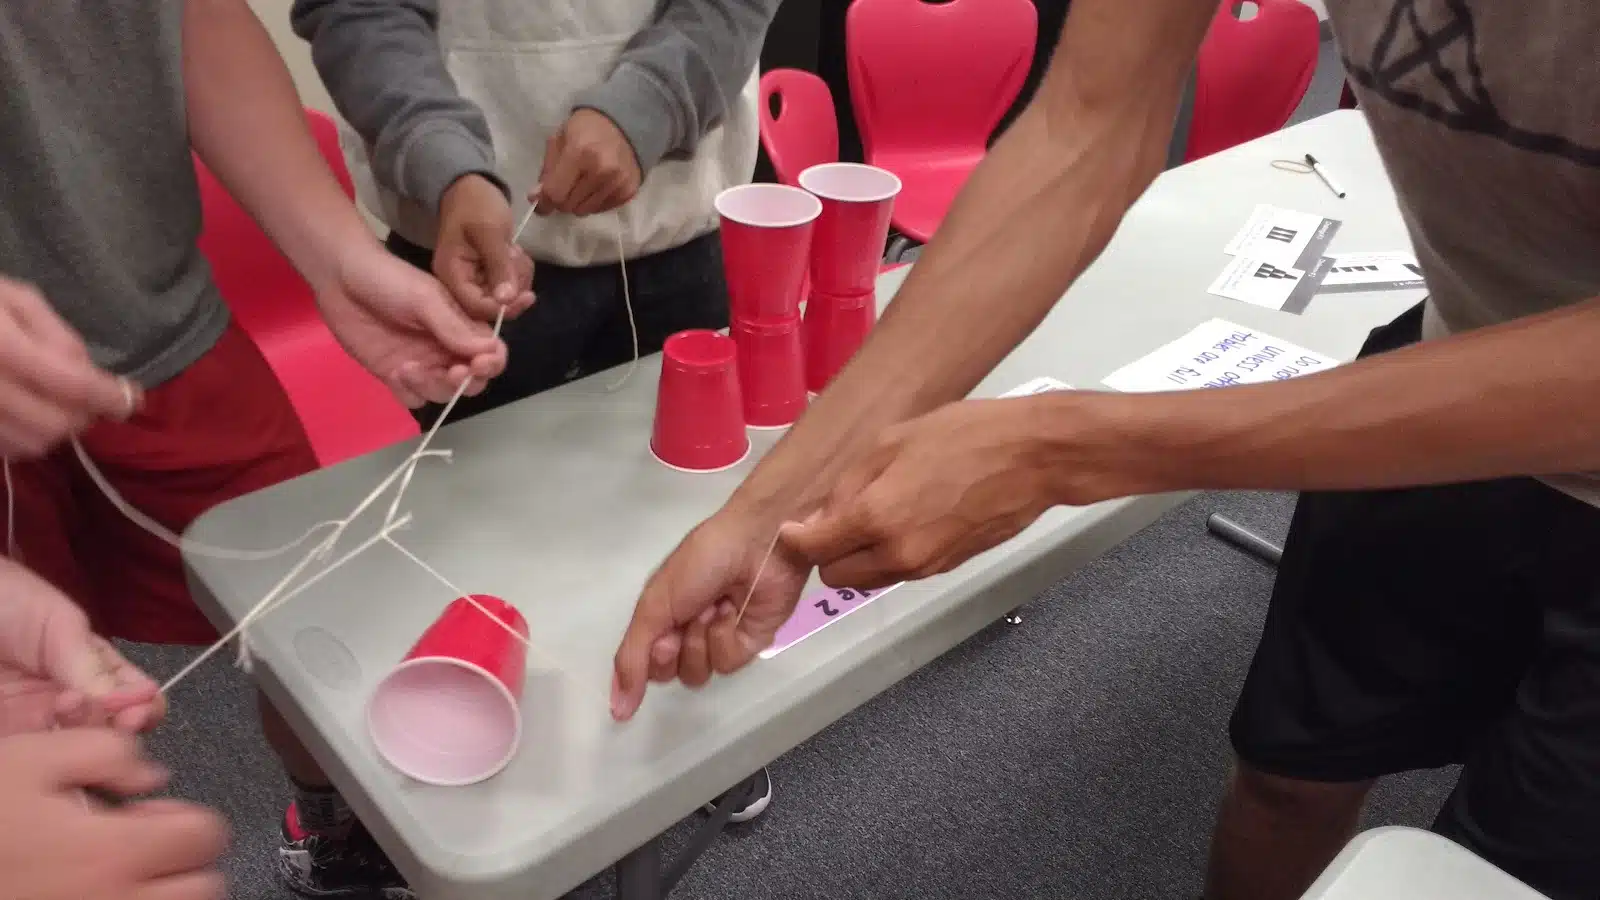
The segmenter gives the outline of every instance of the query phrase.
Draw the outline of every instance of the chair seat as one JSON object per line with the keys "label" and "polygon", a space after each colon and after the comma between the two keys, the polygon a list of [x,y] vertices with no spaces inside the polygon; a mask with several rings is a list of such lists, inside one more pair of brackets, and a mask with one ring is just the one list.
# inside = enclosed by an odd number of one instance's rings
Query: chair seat
{"label": "chair seat", "polygon": [[895,200],[893,223],[896,230],[919,243],[925,243],[930,240],[973,170],[983,158],[983,148],[946,154],[874,158],[873,163],[892,172],[902,180],[902,190]]}
{"label": "chair seat", "polygon": [[253,335],[300,418],[320,463],[327,466],[377,450],[418,435],[419,429],[414,419],[383,385],[345,352],[329,330],[319,321],[308,321],[293,326]]}

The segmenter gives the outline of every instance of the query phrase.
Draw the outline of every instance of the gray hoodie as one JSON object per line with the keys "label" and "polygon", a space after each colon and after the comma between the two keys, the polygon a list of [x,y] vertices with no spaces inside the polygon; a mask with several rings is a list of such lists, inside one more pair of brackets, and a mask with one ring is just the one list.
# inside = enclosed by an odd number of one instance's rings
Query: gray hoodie
{"label": "gray hoodie", "polygon": [[615,214],[577,219],[555,216],[529,229],[521,242],[534,259],[571,265],[615,262],[618,236],[629,258],[678,246],[716,227],[712,200],[721,189],[750,180],[757,143],[755,70],[762,42],[779,0],[449,0],[296,0],[292,13],[295,31],[310,42],[317,68],[348,125],[345,148],[363,201],[391,227],[415,243],[430,247],[435,239],[438,203],[446,187],[468,172],[495,175],[508,187],[518,206],[539,175],[546,141],[576,108],[595,108],[618,124],[648,174],[637,198]]}

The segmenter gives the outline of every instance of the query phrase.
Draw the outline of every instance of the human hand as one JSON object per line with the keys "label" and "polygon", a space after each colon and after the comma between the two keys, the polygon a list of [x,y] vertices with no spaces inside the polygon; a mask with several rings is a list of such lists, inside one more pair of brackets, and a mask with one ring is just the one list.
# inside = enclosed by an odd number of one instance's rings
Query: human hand
{"label": "human hand", "polygon": [[611,703],[613,717],[621,722],[631,719],[641,704],[649,681],[666,683],[676,679],[691,688],[706,684],[713,672],[726,675],[741,668],[772,643],[778,630],[792,614],[811,568],[774,543],[777,523],[731,504],[690,532],[647,582],[616,654]]}
{"label": "human hand", "polygon": [[134,386],[94,365],[81,338],[57,315],[40,292],[30,285],[0,276],[0,457],[29,458],[43,455],[60,442],[80,432],[99,419],[124,419],[134,412],[140,399]]}
{"label": "human hand", "polygon": [[541,214],[557,211],[579,216],[603,212],[622,206],[636,195],[642,182],[643,175],[632,145],[611,119],[596,110],[583,108],[573,112],[565,124],[548,142],[539,186],[529,194],[529,200]]}
{"label": "human hand", "polygon": [[470,316],[492,322],[503,306],[509,319],[533,303],[531,287],[533,263],[513,240],[512,210],[501,189],[482,175],[470,174],[457,179],[445,192],[440,204],[439,230],[434,251],[433,272]]}
{"label": "human hand", "polygon": [[141,756],[134,738],[101,729],[73,729],[0,738],[0,861],[5,896],[33,900],[222,900],[226,889],[216,864],[227,843],[226,823],[209,811],[172,800],[137,802],[113,810],[82,793],[88,787],[126,798],[146,794],[164,785],[166,774]]}
{"label": "human hand", "polygon": [[165,705],[155,682],[124,659],[108,642],[92,633],[85,614],[64,595],[19,564],[0,557],[0,738],[19,733],[48,730],[53,727],[108,726],[133,733],[153,728],[164,715]]}
{"label": "human hand", "polygon": [[471,381],[466,393],[475,394],[504,369],[507,350],[488,324],[470,318],[436,279],[393,257],[374,241],[357,243],[340,258],[336,280],[318,293],[318,304],[330,329],[350,355],[381,380],[409,407],[447,402],[463,382]]}
{"label": "human hand", "polygon": [[1055,504],[1103,499],[1093,493],[1104,488],[1085,468],[1075,473],[1090,480],[1064,488],[1062,475],[1078,461],[1060,447],[1050,445],[1038,423],[1044,420],[1043,403],[1060,401],[1062,394],[1036,397],[958,402],[885,430],[877,447],[840,475],[823,506],[804,522],[785,526],[780,542],[819,568],[825,584],[869,590],[950,571],[974,556],[1013,537]]}

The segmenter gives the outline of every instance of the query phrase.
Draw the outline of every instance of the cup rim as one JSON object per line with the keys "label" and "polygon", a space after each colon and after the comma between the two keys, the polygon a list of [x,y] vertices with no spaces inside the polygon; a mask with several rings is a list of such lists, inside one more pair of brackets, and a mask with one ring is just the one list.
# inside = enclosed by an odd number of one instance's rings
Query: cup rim
{"label": "cup rim", "polygon": [[780,337],[801,331],[803,319],[800,315],[792,318],[765,321],[755,320],[735,320],[730,326],[730,338],[737,340],[735,335],[739,330],[755,336],[766,337]]}
{"label": "cup rim", "polygon": [[746,434],[744,451],[736,460],[723,466],[709,469],[693,469],[677,465],[666,460],[654,449],[654,438],[647,442],[648,449],[652,457],[659,463],[667,468],[677,472],[688,474],[713,474],[726,471],[736,467],[747,460],[753,449],[753,443]]}
{"label": "cup rim", "polygon": [[[686,329],[668,336],[663,343],[662,351],[663,363],[681,370],[700,372],[714,372],[725,371],[735,363],[737,352],[730,335],[714,329]],[[687,361],[674,357],[669,351],[675,342],[690,340],[713,340],[723,352],[721,357],[711,362]]]}
{"label": "cup rim", "polygon": [[[780,229],[797,227],[814,221],[822,212],[822,201],[814,194],[801,188],[783,184],[763,182],[754,182],[733,186],[720,191],[714,199],[714,206],[719,215],[731,221],[751,227]],[[726,208],[730,199],[741,193],[782,193],[799,199],[803,197],[810,201],[808,205],[809,212],[794,218],[775,221],[753,221],[747,216],[742,217],[729,212]]]}
{"label": "cup rim", "polygon": [[[817,196],[839,202],[856,203],[878,203],[895,197],[903,190],[903,183],[899,177],[887,169],[862,163],[844,162],[832,162],[813,165],[802,171],[797,180],[803,189]],[[867,171],[887,177],[892,187],[877,193],[858,196],[843,196],[819,189],[811,184],[807,184],[808,176],[813,176],[810,180],[815,181],[815,175],[821,175],[827,172],[840,170]]]}
{"label": "cup rim", "polygon": [[[523,718],[518,700],[500,679],[481,666],[453,657],[430,655],[409,658],[401,661],[380,679],[368,698],[366,716],[369,736],[377,753],[386,763],[408,777],[425,784],[442,787],[458,787],[476,784],[498,775],[514,758],[519,749],[523,734]],[[510,746],[505,755],[485,772],[476,776],[457,779],[438,778],[417,773],[408,766],[398,763],[385,752],[374,723],[375,709],[380,692],[398,673],[421,665],[441,663],[463,669],[479,675],[494,687],[513,714],[513,731]]]}

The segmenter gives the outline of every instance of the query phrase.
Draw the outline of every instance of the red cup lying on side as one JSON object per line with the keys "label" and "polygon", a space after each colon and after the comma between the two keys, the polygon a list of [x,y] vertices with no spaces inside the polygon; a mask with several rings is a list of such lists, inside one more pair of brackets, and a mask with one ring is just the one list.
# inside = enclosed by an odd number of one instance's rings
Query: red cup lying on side
{"label": "red cup lying on side", "polygon": [[835,295],[813,290],[806,304],[803,332],[807,389],[813,393],[821,392],[861,347],[878,317],[875,292],[851,296]]}
{"label": "red cup lying on side", "polygon": [[739,376],[743,399],[744,421],[750,428],[763,429],[781,428],[795,423],[804,411],[807,401],[804,354],[802,344],[800,319],[795,318],[786,321],[762,323],[735,321],[730,330],[737,348]]}
{"label": "red cup lying on side", "polygon": [[690,330],[671,335],[664,344],[656,411],[650,449],[659,461],[676,470],[692,472],[710,472],[724,470],[743,461],[751,446],[745,430],[739,367],[736,362],[736,343],[727,336],[708,330]]}
{"label": "red cup lying on side", "polygon": [[726,189],[718,195],[714,203],[721,219],[720,236],[732,318],[756,322],[780,321],[798,316],[803,278],[809,262],[813,224],[822,209],[821,201],[802,189],[780,184],[756,183]]}
{"label": "red cup lying on side", "polygon": [[826,163],[807,168],[798,176],[801,187],[820,198],[823,206],[813,231],[810,267],[810,289],[838,295],[853,295],[872,291],[881,266],[890,226],[894,202],[902,186],[899,178],[887,170],[859,163]]}
{"label": "red cup lying on side", "polygon": [[520,705],[525,677],[526,647],[512,632],[527,640],[528,625],[517,609],[499,598],[483,595],[455,599],[421,637],[400,664],[379,682],[368,704],[368,728],[379,755],[405,775],[430,785],[461,786],[483,781],[499,773],[515,755],[522,732]]}

